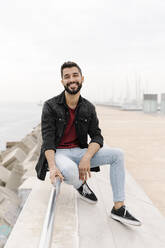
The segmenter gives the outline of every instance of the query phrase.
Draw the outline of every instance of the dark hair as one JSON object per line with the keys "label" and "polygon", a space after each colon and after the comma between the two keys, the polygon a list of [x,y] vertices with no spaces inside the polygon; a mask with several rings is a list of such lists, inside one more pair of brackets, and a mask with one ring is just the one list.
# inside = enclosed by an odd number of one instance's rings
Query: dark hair
{"label": "dark hair", "polygon": [[64,62],[61,67],[61,78],[63,78],[63,72],[64,68],[66,68],[77,67],[82,77],[82,72],[79,66],[77,66],[79,65],[74,62],[68,61],[69,62]]}

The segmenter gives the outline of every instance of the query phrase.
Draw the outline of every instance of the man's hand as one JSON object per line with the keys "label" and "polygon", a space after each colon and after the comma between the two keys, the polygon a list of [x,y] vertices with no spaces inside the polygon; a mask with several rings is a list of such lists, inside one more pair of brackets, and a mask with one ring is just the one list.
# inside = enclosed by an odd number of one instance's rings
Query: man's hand
{"label": "man's hand", "polygon": [[60,171],[56,166],[55,168],[50,170],[50,179],[52,184],[54,184],[55,181],[58,176],[62,182],[64,178]]}
{"label": "man's hand", "polygon": [[88,147],[87,151],[82,158],[79,164],[79,179],[83,180],[83,181],[87,180],[87,175],[88,173],[89,177],[91,177],[90,168],[90,161],[96,152],[100,149],[100,145],[97,143],[93,142],[89,144]]}
{"label": "man's hand", "polygon": [[90,159],[88,158],[83,157],[80,162],[79,165],[79,179],[83,181],[86,181],[87,179],[87,173],[89,177],[91,177],[90,168]]}

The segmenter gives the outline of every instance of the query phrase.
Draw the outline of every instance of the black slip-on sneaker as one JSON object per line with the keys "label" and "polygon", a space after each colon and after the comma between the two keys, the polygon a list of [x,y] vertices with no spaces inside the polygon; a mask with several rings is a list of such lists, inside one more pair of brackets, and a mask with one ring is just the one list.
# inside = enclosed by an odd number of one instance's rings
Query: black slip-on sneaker
{"label": "black slip-on sneaker", "polygon": [[122,208],[117,209],[117,210],[113,207],[111,211],[111,216],[110,214],[111,218],[112,218],[125,224],[128,224],[138,226],[142,225],[142,223],[137,219],[130,214],[126,208],[125,204],[124,206],[120,207]]}
{"label": "black slip-on sneaker", "polygon": [[96,195],[94,193],[89,187],[86,182],[82,184],[77,190],[81,198],[86,201],[90,203],[97,203],[98,200],[97,199]]}

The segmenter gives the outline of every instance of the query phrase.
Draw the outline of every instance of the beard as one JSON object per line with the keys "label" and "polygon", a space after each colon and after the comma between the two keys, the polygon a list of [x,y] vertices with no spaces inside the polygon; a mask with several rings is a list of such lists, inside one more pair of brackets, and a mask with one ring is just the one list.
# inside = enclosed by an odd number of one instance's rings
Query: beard
{"label": "beard", "polygon": [[[74,95],[78,93],[82,87],[82,83],[80,83],[77,81],[78,82],[73,82],[67,83],[64,87],[65,89],[69,94]],[[75,89],[69,89],[69,86],[74,83],[78,86],[77,89],[73,90]]]}

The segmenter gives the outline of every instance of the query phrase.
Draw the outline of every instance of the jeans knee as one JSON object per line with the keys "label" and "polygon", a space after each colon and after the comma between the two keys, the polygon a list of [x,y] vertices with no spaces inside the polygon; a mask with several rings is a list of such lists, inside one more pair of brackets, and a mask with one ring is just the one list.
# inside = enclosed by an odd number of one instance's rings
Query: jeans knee
{"label": "jeans knee", "polygon": [[122,149],[118,148],[115,149],[115,155],[114,153],[116,160],[123,160],[124,158],[124,151]]}
{"label": "jeans knee", "polygon": [[62,171],[63,177],[64,175],[64,180],[68,181],[72,183],[78,178],[78,169],[70,166],[68,167],[63,169]]}
{"label": "jeans knee", "polygon": [[119,156],[124,157],[124,151],[120,148],[118,148],[118,156],[121,157]]}

